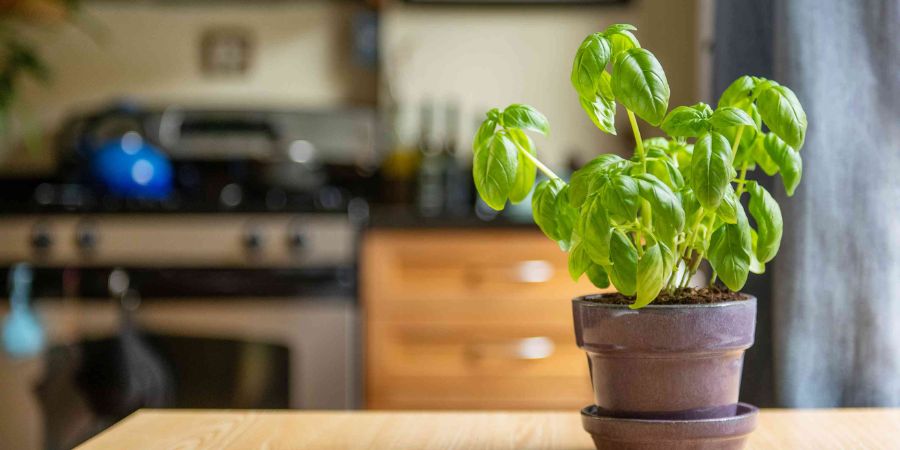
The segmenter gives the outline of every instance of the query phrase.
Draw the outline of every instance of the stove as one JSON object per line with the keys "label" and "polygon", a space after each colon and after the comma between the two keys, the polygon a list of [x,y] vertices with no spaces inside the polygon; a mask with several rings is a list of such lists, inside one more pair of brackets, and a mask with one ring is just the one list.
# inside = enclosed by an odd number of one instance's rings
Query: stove
{"label": "stove", "polygon": [[[366,110],[322,111],[215,111],[167,106],[155,109],[116,108],[73,118],[59,134],[59,168],[51,177],[0,180],[0,270],[25,261],[34,267],[34,296],[51,345],[50,355],[80,355],[54,364],[68,367],[81,363],[79,383],[91,393],[116,380],[103,363],[125,338],[126,324],[135,323],[147,348],[176,384],[155,389],[174,394],[152,403],[136,402],[93,410],[98,428],[139,407],[220,408],[292,408],[339,409],[359,407],[361,400],[356,265],[358,235],[369,217],[366,194],[373,191],[375,114]],[[100,142],[135,137],[157,148],[172,169],[171,189],[162,197],[125,196],[99,181],[92,162]],[[45,399],[45,419],[49,424],[70,421],[52,399]],[[115,294],[110,287],[125,274],[130,281],[125,294]]]}

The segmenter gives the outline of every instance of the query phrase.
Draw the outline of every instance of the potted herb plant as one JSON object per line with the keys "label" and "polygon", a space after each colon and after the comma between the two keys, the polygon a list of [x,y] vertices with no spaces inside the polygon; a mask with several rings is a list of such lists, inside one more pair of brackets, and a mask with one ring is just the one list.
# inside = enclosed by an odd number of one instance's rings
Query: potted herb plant
{"label": "potted herb plant", "polygon": [[[808,121],[793,91],[771,80],[743,75],[726,89],[715,108],[703,103],[669,109],[669,88],[663,69],[651,51],[641,48],[631,25],[618,24],[586,37],[576,52],[570,79],[583,109],[599,129],[613,135],[616,105],[624,107],[637,145],[630,159],[603,153],[573,173],[567,183],[540,161],[528,131],[548,134],[548,120],[534,108],[519,103],[490,111],[474,137],[473,177],[481,198],[496,211],[528,197],[534,187],[532,206],[536,225],[568,254],[569,273],[574,280],[586,275],[599,289],[614,285],[615,294],[584,296],[573,300],[576,341],[587,353],[596,403],[582,411],[583,424],[599,448],[696,448],[739,448],[756,423],[756,407],[737,402],[743,354],[753,343],[757,299],[740,293],[750,272],[761,273],[778,251],[782,236],[782,218],[778,204],[764,187],[746,178],[747,172],[759,168],[769,175],[779,174],[788,195],[792,195],[800,180],[802,169],[800,154]],[[714,271],[709,288],[693,289],[688,284],[705,259]],[[638,118],[669,136],[642,139]],[[547,177],[534,188],[537,170]],[[749,197],[749,218],[741,199]],[[718,279],[726,288],[715,287]]]}

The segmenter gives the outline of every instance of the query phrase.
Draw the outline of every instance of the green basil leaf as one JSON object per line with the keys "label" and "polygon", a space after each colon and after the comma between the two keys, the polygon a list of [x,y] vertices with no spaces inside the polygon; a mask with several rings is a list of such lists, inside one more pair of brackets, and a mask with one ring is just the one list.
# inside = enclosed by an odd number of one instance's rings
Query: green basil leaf
{"label": "green basil leaf", "polygon": [[717,109],[709,119],[709,122],[712,127],[717,130],[743,125],[749,127],[755,127],[756,124],[748,113],[741,109],[736,107],[725,106]]}
{"label": "green basil leaf", "polygon": [[652,138],[643,139],[643,145],[649,156],[650,153],[657,150],[664,154],[668,154],[670,150],[670,141],[665,138],[661,137],[650,137]]}
{"label": "green basil leaf", "polygon": [[647,172],[657,177],[673,190],[677,190],[684,186],[684,180],[681,173],[669,157],[665,156],[657,160],[647,162]]}
{"label": "green basil leaf", "polygon": [[779,249],[783,230],[783,221],[779,205],[769,193],[760,185],[754,181],[749,181],[747,185],[750,196],[749,209],[751,215],[756,223],[758,239],[754,250],[756,258],[762,263],[766,263],[776,256]]}
{"label": "green basil leaf", "polygon": [[612,264],[607,271],[612,283],[621,294],[629,296],[635,294],[636,290],[637,255],[637,251],[632,242],[619,230],[615,230],[612,235],[610,245],[610,256]]}
{"label": "green basil leaf", "polygon": [[658,243],[654,243],[645,249],[637,264],[636,289],[636,301],[632,304],[628,306],[632,309],[638,309],[643,307],[655,300],[665,283],[665,266],[660,246]]}
{"label": "green basil leaf", "polygon": [[734,81],[723,93],[720,98],[717,107],[730,106],[743,107],[752,103],[752,97],[753,91],[756,85],[756,81],[749,76],[742,76]]}
{"label": "green basil leaf", "polygon": [[611,51],[611,60],[614,62],[618,56],[633,48],[640,48],[640,44],[637,38],[627,29],[622,29],[615,31],[608,31],[604,33],[610,43]]}
{"label": "green basil leaf", "polygon": [[637,29],[636,27],[630,24],[614,24],[609,26],[604,30],[604,34],[608,34],[617,33],[624,31],[636,31]]}
{"label": "green basil leaf", "polygon": [[518,164],[518,157],[515,145],[506,133],[502,131],[495,134],[489,145],[483,147],[475,152],[473,163],[473,177],[478,193],[488,206],[498,211],[503,209],[515,181]]}
{"label": "green basil leaf", "polygon": [[613,106],[615,105],[614,100],[614,96],[611,85],[612,81],[611,76],[609,72],[603,71],[600,77],[599,87],[597,93],[603,98],[612,102]]}
{"label": "green basil leaf", "polygon": [[609,216],[614,220],[620,223],[630,223],[636,218],[639,204],[639,188],[635,179],[624,174],[620,174],[612,177],[604,186],[601,192],[603,204],[606,206]]}
{"label": "green basil leaf", "polygon": [[600,95],[596,95],[590,99],[583,97],[579,98],[580,104],[593,123],[601,130],[612,135],[616,135],[615,123],[615,101],[607,99]]}
{"label": "green basil leaf", "polygon": [[737,209],[742,208],[740,201],[731,185],[729,184],[723,197],[723,200],[716,211],[717,215],[723,222],[733,224],[737,222]]}
{"label": "green basil leaf", "polygon": [[628,162],[615,154],[602,154],[597,157],[573,173],[570,180],[570,202],[572,206],[577,208],[581,206],[589,194],[598,191],[608,179],[608,176],[603,177],[611,168]]}
{"label": "green basil leaf", "polygon": [[768,133],[765,137],[763,143],[765,150],[778,167],[787,195],[792,196],[802,177],[802,161],[799,152],[789,146],[777,136],[772,133]]}
{"label": "green basil leaf", "polygon": [[636,177],[639,187],[640,196],[650,204],[652,213],[652,224],[654,232],[658,234],[660,238],[668,242],[674,240],[677,234],[683,230],[685,221],[685,214],[679,198],[668,186],[652,174],[647,173]]}
{"label": "green basil leaf", "polygon": [[592,99],[597,96],[600,86],[601,78],[609,61],[611,54],[610,44],[605,36],[600,33],[594,33],[585,38],[576,52],[570,77],[571,83],[581,98]]}
{"label": "green basil leaf", "polygon": [[751,228],[751,241],[752,245],[751,260],[749,270],[752,273],[757,274],[761,274],[765,273],[765,264],[759,261],[756,255],[756,251],[758,243],[758,237],[756,231]]}
{"label": "green basil leaf", "polygon": [[699,103],[692,106],[680,106],[670,111],[663,121],[661,125],[662,130],[670,136],[675,137],[697,137],[708,131],[709,125],[709,118],[714,114],[709,106],[704,103]]}
{"label": "green basil leaf", "polygon": [[586,272],[591,283],[596,287],[602,289],[609,287],[610,281],[607,273],[603,266],[596,264],[591,264],[588,268]]}
{"label": "green basil leaf", "polygon": [[482,147],[489,145],[497,126],[498,122],[490,117],[487,117],[482,123],[477,131],[473,141],[473,152],[477,153]]}
{"label": "green basil leaf", "polygon": [[511,104],[502,112],[501,123],[505,128],[516,128],[535,131],[545,135],[549,134],[549,123],[544,115],[531,106],[522,104]]}
{"label": "green basil leaf", "polygon": [[577,281],[585,272],[591,264],[591,261],[584,249],[582,241],[577,233],[573,233],[572,241],[572,245],[569,252],[568,261],[568,268],[569,274],[573,281]]}
{"label": "green basil leaf", "polygon": [[659,126],[666,114],[670,93],[669,88],[664,71],[654,55],[645,49],[633,48],[622,53],[614,62],[612,77],[612,89],[617,101],[652,125]]}
{"label": "green basil leaf", "polygon": [[753,143],[750,151],[752,159],[756,164],[758,164],[767,175],[771,176],[778,173],[779,169],[778,165],[769,155],[765,148],[764,141],[765,141],[763,133],[758,133]]}
{"label": "green basil leaf", "polygon": [[721,134],[715,132],[711,132],[700,137],[694,145],[690,173],[690,184],[694,191],[697,199],[704,208],[714,210],[719,206],[730,181],[735,175],[730,156],[731,151],[728,140]]}
{"label": "green basil leaf", "polygon": [[[514,203],[518,203],[524,200],[531,191],[534,186],[536,175],[536,167],[533,161],[521,152],[521,151],[517,151],[517,166],[515,179],[509,194],[509,200]],[[536,155],[536,151],[532,140],[522,131],[516,128],[512,128],[508,130],[510,138],[522,149],[532,155]]]}
{"label": "green basil leaf", "polygon": [[569,186],[561,179],[543,180],[539,183],[532,198],[532,211],[535,222],[546,236],[558,243],[563,250],[568,250],[571,245],[573,230],[578,218],[578,211],[569,204],[568,194]]}
{"label": "green basil leaf", "polygon": [[696,224],[702,211],[700,203],[698,202],[692,189],[684,189],[678,192],[679,197],[685,216],[685,224]]}
{"label": "green basil leaf", "polygon": [[742,208],[738,208],[736,215],[737,219],[735,224],[723,224],[716,229],[711,236],[707,256],[712,267],[726,286],[731,290],[737,292],[743,287],[747,279],[751,262],[752,244],[751,229],[747,218]]}
{"label": "green basil leaf", "polygon": [[685,184],[689,184],[689,178],[690,166],[693,155],[693,144],[682,144],[676,143],[671,146],[672,150],[672,155],[678,169],[684,179]]}
{"label": "green basil leaf", "polygon": [[798,151],[804,143],[807,124],[806,115],[799,101],[793,92],[786,87],[778,85],[762,91],[757,100],[758,109],[763,121],[767,127],[787,144]]}
{"label": "green basil leaf", "polygon": [[577,228],[582,239],[582,246],[591,261],[597,264],[606,265],[610,264],[609,258],[610,246],[610,240],[612,231],[605,207],[602,204],[600,196],[594,194],[581,209],[579,220]]}

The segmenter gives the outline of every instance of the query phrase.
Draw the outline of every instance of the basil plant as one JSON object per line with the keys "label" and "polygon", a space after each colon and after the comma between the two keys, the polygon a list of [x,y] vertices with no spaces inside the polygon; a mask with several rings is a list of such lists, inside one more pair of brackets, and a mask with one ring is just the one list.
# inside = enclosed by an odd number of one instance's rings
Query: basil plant
{"label": "basil plant", "polygon": [[[746,178],[747,172],[759,168],[769,175],[779,174],[788,195],[793,195],[803,173],[800,154],[807,126],[806,115],[793,91],[773,81],[745,75],[733,82],[721,96],[715,108],[703,103],[669,109],[670,92],[665,73],[654,55],[639,45],[632,25],[618,24],[586,37],[576,52],[570,79],[587,116],[601,131],[615,135],[615,113],[618,104],[624,108],[637,144],[630,160],[614,154],[601,154],[574,173],[567,183],[540,161],[528,131],[546,135],[550,129],[547,119],[533,107],[521,104],[490,110],[474,137],[473,175],[478,192],[485,203],[495,210],[503,209],[507,201],[522,202],[531,193],[539,169],[547,178],[535,186],[532,201],[534,220],[543,232],[568,253],[569,272],[574,280],[586,275],[594,285],[603,289],[611,284],[622,294],[636,297],[631,308],[640,308],[652,302],[663,291],[671,292],[686,287],[704,259],[708,260],[716,276],[733,292],[742,289],[750,272],[761,273],[779,249],[783,224],[778,204],[764,187]],[[670,136],[642,139],[637,123],[638,117]],[[749,213],[756,227],[751,225],[740,199],[745,193],[749,196]]]}

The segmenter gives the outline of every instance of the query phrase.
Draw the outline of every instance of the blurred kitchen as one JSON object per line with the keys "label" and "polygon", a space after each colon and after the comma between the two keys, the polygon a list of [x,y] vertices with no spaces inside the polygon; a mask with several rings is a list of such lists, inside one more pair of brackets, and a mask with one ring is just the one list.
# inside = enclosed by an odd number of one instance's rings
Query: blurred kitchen
{"label": "blurred kitchen", "polygon": [[[567,173],[601,151],[629,152],[635,143],[622,113],[618,137],[601,133],[584,117],[568,80],[572,56],[583,37],[612,23],[633,23],[665,68],[673,106],[715,99],[738,73],[771,73],[771,20],[743,21],[708,0],[325,0],[0,0],[3,66],[0,70],[0,270],[5,278],[0,385],[0,449],[70,448],[141,407],[359,409],[577,409],[590,402],[591,390],[582,352],[574,345],[569,298],[596,290],[586,281],[570,282],[565,255],[533,225],[528,200],[499,215],[478,201],[471,182],[471,138],[486,109],[525,99],[552,119],[551,136],[536,143],[556,173]],[[747,363],[755,376],[744,382],[753,403],[775,405],[766,294],[771,279],[759,283],[761,333]],[[717,26],[717,18],[769,42],[757,65],[716,59],[713,41],[735,39]]]}
{"label": "blurred kitchen", "polygon": [[[538,143],[553,166],[563,172],[601,150],[629,150],[631,133],[609,138],[582,118],[567,78],[571,55],[581,38],[606,23],[634,22],[667,68],[674,105],[695,98],[710,82],[704,64],[703,7],[696,1],[551,1],[541,5],[397,1],[100,1],[65,2],[30,0],[7,2],[4,20],[13,24],[4,42],[43,65],[21,66],[7,110],[0,183],[0,263],[9,274],[0,397],[9,405],[0,422],[1,441],[68,449],[140,407],[235,408],[570,408],[592,398],[582,355],[573,342],[567,298],[594,288],[568,280],[565,256],[533,226],[528,201],[500,217],[476,199],[471,179],[471,137],[487,108],[525,98],[556,120],[552,138]],[[514,329],[496,325],[509,316],[521,316]]]}

